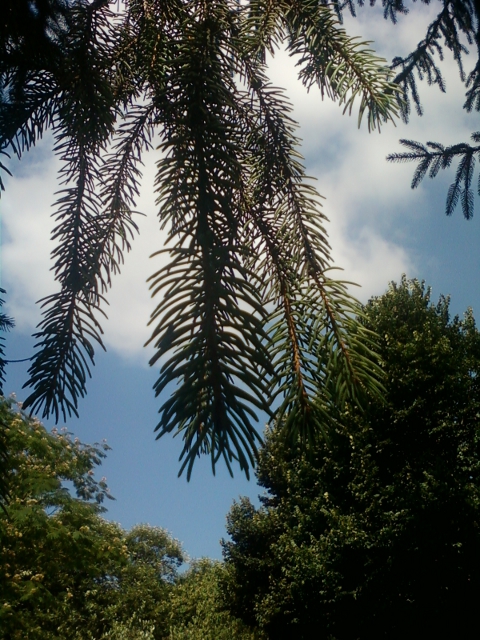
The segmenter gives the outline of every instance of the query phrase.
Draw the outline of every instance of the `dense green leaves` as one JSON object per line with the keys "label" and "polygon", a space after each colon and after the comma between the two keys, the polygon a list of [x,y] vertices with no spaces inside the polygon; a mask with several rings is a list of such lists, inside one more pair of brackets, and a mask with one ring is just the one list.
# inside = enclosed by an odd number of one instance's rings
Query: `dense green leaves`
{"label": "dense green leaves", "polygon": [[[177,542],[162,529],[140,524],[127,533],[119,525],[104,520],[101,516],[103,497],[111,497],[104,478],[99,481],[95,479],[94,469],[105,455],[107,445],[84,445],[65,430],[49,434],[40,423],[25,416],[13,405],[3,400],[0,405],[2,421],[6,427],[10,494],[8,513],[0,516],[0,535],[2,542],[0,554],[0,637],[11,640],[18,638],[61,639],[109,638],[116,624],[139,634],[147,619],[156,629],[151,638],[163,638],[168,634],[167,617],[164,611],[177,568],[183,561],[183,552]],[[68,489],[68,484],[75,490],[75,498]]]}
{"label": "dense green leaves", "polygon": [[260,640],[261,636],[230,615],[221,596],[220,581],[224,573],[223,565],[205,560],[192,564],[189,570],[179,575],[178,568],[187,560],[179,542],[162,528],[140,524],[127,531],[101,517],[103,497],[110,497],[105,479],[95,480],[95,467],[105,455],[107,445],[84,445],[65,430],[48,433],[38,421],[27,417],[14,403],[1,400],[0,418],[6,429],[10,496],[8,513],[0,513],[0,640],[168,640]]}
{"label": "dense green leaves", "polygon": [[169,604],[170,610],[170,633],[169,640],[263,640],[264,636],[260,631],[251,629],[239,620],[231,615],[226,608],[221,588],[222,581],[225,575],[225,569],[221,563],[203,559],[193,563],[188,571],[177,582],[175,589],[171,591]]}
{"label": "dense green leaves", "polygon": [[[9,496],[8,513],[0,516],[1,554],[0,602],[1,633],[3,638],[57,638],[56,628],[60,623],[68,602],[84,582],[92,581],[105,575],[111,566],[105,553],[116,532],[98,516],[104,496],[110,496],[105,480],[95,481],[93,469],[105,455],[106,445],[96,446],[83,445],[66,431],[49,435],[38,421],[29,419],[3,399],[0,405],[2,423],[5,427],[8,457],[7,462]],[[67,480],[75,490],[78,498],[73,497],[64,485]],[[117,555],[122,551],[117,547]]]}
{"label": "dense green leaves", "polygon": [[159,139],[156,183],[161,227],[168,230],[169,265],[151,277],[153,295],[163,295],[152,315],[155,355],[150,362],[161,367],[155,390],[161,397],[159,436],[172,432],[183,436],[182,466],[189,478],[196,455],[210,454],[213,469],[221,457],[231,472],[234,460],[245,473],[254,462],[260,437],[254,426],[259,410],[269,414],[280,404],[279,419],[287,412],[293,438],[298,431],[306,442],[323,430],[332,409],[370,389],[379,391],[378,369],[369,336],[354,319],[359,307],[342,283],[332,279],[329,249],[318,195],[305,177],[287,98],[269,83],[265,55],[283,44],[299,62],[299,78],[308,87],[316,85],[350,113],[355,103],[372,130],[398,114],[397,91],[385,62],[373,54],[365,43],[347,36],[333,8],[317,2],[202,0],[130,0],[125,3],[73,0],[64,4],[51,3],[42,34],[50,43],[41,56],[28,56],[22,36],[17,33],[13,14],[9,14],[2,44],[6,55],[0,63],[0,153],[21,155],[48,129],[53,130],[56,151],[62,162],[53,236],[54,273],[61,289],[42,301],[44,317],[35,335],[38,347],[29,371],[27,408],[56,417],[77,412],[79,399],[85,394],[96,345],[103,346],[100,321],[106,292],[137,229],[133,216],[143,154]]}
{"label": "dense green leaves", "polygon": [[260,454],[257,474],[260,485],[267,489],[258,510],[245,498],[233,506],[227,520],[231,540],[223,543],[227,568],[223,589],[233,613],[274,639],[324,637],[334,639],[429,637],[467,637],[476,622],[476,605],[480,592],[479,520],[480,516],[480,446],[478,424],[480,401],[478,378],[480,363],[480,337],[470,309],[462,320],[449,318],[448,299],[441,298],[437,306],[431,303],[429,290],[418,282],[404,280],[398,285],[392,284],[386,294],[371,301],[366,307],[364,323],[380,335],[382,366],[385,372],[386,404],[374,401],[361,413],[351,406],[343,412],[342,419],[329,433],[328,443],[320,442],[308,457],[284,439],[280,426],[271,431]]}

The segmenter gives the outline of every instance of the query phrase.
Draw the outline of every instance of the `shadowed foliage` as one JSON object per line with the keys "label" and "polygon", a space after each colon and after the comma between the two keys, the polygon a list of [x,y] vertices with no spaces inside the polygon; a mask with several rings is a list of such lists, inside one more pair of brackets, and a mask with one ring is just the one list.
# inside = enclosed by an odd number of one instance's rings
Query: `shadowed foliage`
{"label": "shadowed foliage", "polygon": [[257,510],[247,498],[233,505],[226,526],[232,539],[223,543],[227,571],[223,589],[233,614],[276,640],[319,637],[340,640],[469,637],[475,627],[480,590],[480,489],[479,390],[480,336],[470,309],[462,319],[449,317],[449,300],[441,297],[437,305],[431,303],[430,292],[421,282],[403,280],[399,285],[392,284],[384,295],[374,299],[365,307],[365,325],[379,334],[386,391],[384,405],[373,400],[363,413],[349,406],[336,427],[329,432],[329,443],[321,442],[307,456],[298,448],[287,444],[279,426],[269,432],[256,469],[259,483],[266,491]]}

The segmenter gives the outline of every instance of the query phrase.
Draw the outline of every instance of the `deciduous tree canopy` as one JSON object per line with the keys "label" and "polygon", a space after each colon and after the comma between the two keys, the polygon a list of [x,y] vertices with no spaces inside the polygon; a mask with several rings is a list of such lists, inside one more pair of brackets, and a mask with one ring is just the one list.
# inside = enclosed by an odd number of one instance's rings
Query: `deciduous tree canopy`
{"label": "deciduous tree canopy", "polygon": [[480,593],[480,489],[479,390],[480,338],[470,309],[462,320],[449,318],[448,300],[442,297],[436,306],[431,303],[429,290],[418,282],[403,280],[400,285],[392,285],[384,296],[372,300],[366,308],[366,326],[379,334],[383,366],[386,376],[386,404],[373,401],[363,413],[350,407],[325,442],[319,443],[309,456],[286,444],[281,423],[269,433],[259,459],[257,474],[260,485],[267,489],[258,510],[246,498],[233,507],[228,518],[228,531],[232,540],[224,543],[225,559],[233,582],[226,581],[225,590],[234,614],[266,631],[269,638],[277,639],[322,637],[341,640],[419,637],[468,637],[476,624],[477,603]]}
{"label": "deciduous tree canopy", "polygon": [[[118,526],[103,521],[100,517],[104,497],[109,495],[106,483],[95,479],[94,469],[105,455],[106,445],[94,446],[84,445],[65,431],[50,435],[38,421],[29,419],[3,399],[0,404],[0,417],[5,429],[8,458],[7,472],[10,497],[8,509],[0,518],[1,552],[0,605],[0,635],[4,638],[58,638],[58,628],[72,620],[71,613],[79,616],[85,601],[85,592],[107,578],[116,563],[122,566],[126,560],[120,541]],[[72,496],[66,486],[67,482],[71,484],[76,495]]]}
{"label": "deciduous tree canopy", "polygon": [[103,498],[110,495],[104,478],[99,481],[95,479],[95,468],[106,454],[107,445],[85,445],[65,430],[49,433],[39,422],[21,413],[15,404],[2,400],[0,404],[0,418],[6,430],[10,499],[7,512],[0,513],[0,640],[175,640],[253,640],[259,636],[229,614],[221,598],[219,582],[223,572],[223,565],[205,560],[195,564],[180,576],[177,569],[187,559],[179,543],[163,528],[140,524],[126,532],[120,525],[103,519]]}

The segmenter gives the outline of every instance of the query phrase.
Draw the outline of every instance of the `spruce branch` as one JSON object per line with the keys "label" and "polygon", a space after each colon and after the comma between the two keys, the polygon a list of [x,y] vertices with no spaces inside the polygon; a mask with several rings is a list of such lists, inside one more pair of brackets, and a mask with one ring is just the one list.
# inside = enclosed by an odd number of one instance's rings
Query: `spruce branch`
{"label": "spruce branch", "polygon": [[[55,151],[59,154],[63,164],[60,174],[63,186],[57,201],[56,223],[51,238],[59,243],[52,253],[55,276],[60,285],[60,291],[41,301],[44,317],[35,334],[37,351],[29,371],[30,378],[24,386],[34,388],[23,404],[33,411],[42,410],[44,416],[54,415],[57,421],[61,415],[77,414],[78,399],[86,394],[86,381],[90,374],[90,366],[94,361],[94,341],[104,348],[101,336],[102,330],[96,316],[105,300],[101,292],[109,281],[109,271],[115,259],[111,230],[102,215],[102,201],[98,187],[101,182],[101,154],[113,129],[116,108],[109,79],[110,69],[108,42],[111,28],[109,12],[92,13],[87,6],[75,6],[71,28],[71,47],[63,69],[59,75],[61,96],[56,106],[57,133]],[[123,227],[120,233],[125,236]]]}
{"label": "spruce branch", "polygon": [[436,57],[442,62],[444,46],[450,50],[458,66],[461,80],[466,81],[463,63],[463,58],[469,51],[460,39],[463,35],[470,45],[476,40],[477,20],[473,3],[456,0],[444,0],[442,9],[428,28],[426,36],[408,56],[394,58],[390,68],[398,73],[393,81],[403,89],[403,96],[399,104],[403,121],[408,122],[410,111],[410,99],[414,104],[418,115],[423,115],[423,110],[417,88],[415,74],[421,80],[426,79],[429,85],[437,85],[441,91],[445,93],[445,84],[443,76],[436,61]]}
{"label": "spruce branch", "polygon": [[399,87],[390,80],[392,75],[385,60],[375,55],[366,42],[348,36],[329,7],[320,5],[314,0],[288,3],[285,19],[289,35],[288,51],[299,58],[298,64],[300,68],[299,77],[309,90],[316,83],[321,91],[344,107],[343,112],[351,114],[356,97],[360,98],[358,117],[359,127],[365,112],[367,116],[369,131],[380,127],[382,122],[394,121],[398,114]]}
{"label": "spruce branch", "polygon": [[[247,140],[250,188],[254,192],[245,210],[252,220],[247,241],[253,249],[252,255],[263,256],[254,266],[263,273],[263,296],[266,305],[275,305],[267,325],[269,337],[268,347],[275,371],[271,384],[273,399],[283,398],[275,412],[275,420],[285,420],[285,430],[290,438],[300,437],[305,445],[330,425],[335,406],[346,401],[345,389],[354,389],[351,397],[359,399],[362,394],[360,387],[375,387],[378,396],[381,376],[372,349],[368,356],[361,350],[360,341],[352,341],[350,334],[355,331],[353,319],[361,307],[349,296],[343,284],[325,277],[330,262],[329,247],[323,223],[326,218],[319,207],[319,196],[313,188],[306,184],[304,169],[298,159],[295,125],[288,116],[290,107],[279,90],[269,86],[260,69],[253,70],[248,64],[245,74],[249,79],[258,122],[252,129],[258,133]],[[329,380],[337,377],[342,383],[328,391]],[[373,344],[373,336],[364,336],[364,346]]]}
{"label": "spruce branch", "polygon": [[[9,159],[12,153],[19,159],[41,138],[45,130],[53,126],[58,107],[57,99],[59,90],[53,78],[43,74],[39,77],[35,76],[31,77],[20,100],[14,98],[2,99],[0,93],[0,154]],[[0,194],[5,188],[1,172],[11,173],[6,165],[0,162]]]}
{"label": "spruce branch", "polygon": [[[471,187],[476,157],[480,157],[480,145],[474,146],[462,143],[445,147],[439,143],[427,142],[426,146],[417,142],[403,139],[399,142],[410,150],[407,152],[390,154],[386,159],[395,162],[417,161],[418,165],[411,184],[412,189],[417,188],[427,173],[433,179],[441,169],[447,169],[455,158],[459,159],[454,182],[450,185],[447,196],[445,212],[447,216],[451,216],[459,201],[461,201],[463,216],[468,220],[473,216],[474,206],[474,196]],[[480,142],[480,131],[471,135],[474,142]],[[480,183],[478,190],[480,195]]]}
{"label": "spruce branch", "polygon": [[[221,456],[232,473],[231,463],[235,459],[246,473],[254,463],[259,436],[251,424],[251,418],[256,419],[255,413],[248,405],[269,411],[267,388],[263,380],[270,365],[265,350],[262,323],[264,313],[255,283],[256,277],[243,264],[244,249],[238,239],[238,230],[242,222],[237,205],[241,191],[241,147],[234,96],[235,87],[224,59],[226,54],[215,19],[221,19],[211,7],[197,13],[194,19],[185,24],[184,42],[180,43],[174,69],[163,96],[164,122],[168,123],[162,148],[167,157],[160,162],[156,183],[159,194],[161,223],[170,227],[170,237],[178,239],[171,251],[172,263],[152,277],[153,294],[163,291],[163,298],[151,317],[158,323],[152,335],[157,351],[150,364],[161,363],[160,376],[155,386],[156,396],[171,387],[170,397],[160,408],[159,437],[175,429],[184,439],[181,473],[185,468],[189,479],[197,454],[206,453],[210,456],[213,470]],[[167,362],[162,362],[167,353],[171,354]]]}
{"label": "spruce branch", "polygon": [[[5,353],[4,350],[4,337],[0,335],[0,396],[3,395],[3,386],[5,382],[5,366],[7,362],[4,358]],[[13,319],[9,317],[4,313],[0,311],[0,332],[4,332],[8,331],[14,327],[14,323]],[[4,304],[4,300],[0,298],[0,309]],[[7,292],[2,288],[0,288],[0,294],[4,294]],[[0,488],[0,496],[1,494],[1,486]]]}
{"label": "spruce branch", "polygon": [[356,97],[360,98],[359,117],[368,112],[370,129],[395,116],[395,87],[390,83],[386,66],[363,45],[347,37],[335,16],[341,16],[342,4],[256,0],[243,7],[233,0],[129,0],[123,15],[114,16],[105,2],[74,1],[55,42],[62,54],[31,69],[31,83],[12,68],[0,80],[19,91],[7,94],[5,127],[0,119],[2,154],[26,151],[47,127],[53,129],[62,167],[54,233],[54,271],[61,290],[42,301],[44,317],[36,332],[37,351],[29,372],[32,391],[25,405],[56,417],[77,412],[98,344],[103,347],[99,316],[104,313],[105,295],[137,230],[134,217],[143,154],[151,148],[155,134],[161,138],[155,186],[158,197],[160,227],[168,230],[169,263],[150,279],[153,296],[162,295],[151,319],[155,354],[150,363],[160,368],[155,390],[161,401],[158,436],[173,432],[183,438],[181,470],[190,478],[197,455],[208,454],[214,470],[222,457],[231,473],[235,461],[246,474],[254,463],[260,436],[254,425],[260,410],[275,416],[288,418],[291,435],[308,443],[327,427],[339,403],[361,397],[363,388],[380,388],[371,336],[363,335],[355,319],[359,304],[347,293],[347,285],[329,276],[331,258],[319,196],[305,177],[288,100],[268,82],[265,54],[285,40],[301,58],[301,75],[307,85],[317,84],[350,111]]}

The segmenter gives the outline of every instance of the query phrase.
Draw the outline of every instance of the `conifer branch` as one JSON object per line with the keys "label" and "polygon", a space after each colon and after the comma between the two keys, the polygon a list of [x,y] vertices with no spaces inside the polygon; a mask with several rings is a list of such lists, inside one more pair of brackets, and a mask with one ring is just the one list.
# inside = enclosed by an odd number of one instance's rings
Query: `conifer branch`
{"label": "conifer branch", "polygon": [[61,290],[42,301],[44,317],[36,332],[37,350],[29,371],[31,392],[24,406],[56,416],[76,413],[93,363],[96,344],[103,346],[99,314],[103,314],[104,297],[137,230],[133,213],[141,176],[140,163],[156,134],[161,140],[156,184],[161,228],[167,228],[170,262],[150,278],[152,295],[163,294],[151,317],[155,354],[150,363],[160,368],[155,390],[161,398],[159,436],[172,432],[183,437],[182,468],[189,478],[197,455],[208,454],[213,470],[222,457],[231,473],[235,461],[246,474],[255,461],[260,436],[254,426],[259,410],[272,415],[276,397],[281,402],[275,417],[285,417],[291,435],[309,443],[328,425],[338,404],[360,395],[359,389],[380,387],[371,340],[355,319],[359,304],[347,293],[346,284],[329,278],[330,251],[318,194],[308,183],[299,157],[290,103],[268,82],[265,53],[285,41],[301,59],[301,76],[308,87],[317,84],[350,111],[357,95],[360,99],[359,116],[367,112],[370,129],[395,116],[395,88],[388,79],[389,70],[364,45],[349,38],[339,24],[341,4],[255,0],[242,7],[234,0],[164,0],[129,0],[122,15],[114,16],[103,0],[94,3],[74,0],[51,44],[60,55],[36,61],[29,77],[0,65],[0,82],[19,89],[0,114],[0,152],[23,153],[48,128],[53,129],[62,167],[54,233],[54,271]]}
{"label": "conifer branch", "polygon": [[435,61],[435,55],[441,62],[443,58],[443,46],[450,50],[458,66],[461,79],[465,82],[465,75],[463,65],[463,56],[468,54],[468,50],[461,41],[462,34],[470,45],[475,41],[477,29],[475,12],[472,3],[459,0],[443,0],[443,8],[429,27],[425,38],[418,44],[416,49],[404,58],[398,57],[394,58],[391,66],[392,70],[399,70],[394,80],[403,90],[403,96],[399,103],[403,121],[408,122],[410,111],[410,97],[413,102],[418,115],[422,115],[423,111],[415,77],[416,73],[420,80],[427,79],[428,84],[438,86],[441,91],[445,93],[445,82],[439,66]]}
{"label": "conifer branch", "polygon": [[[445,147],[439,143],[429,142],[425,146],[418,142],[402,139],[399,143],[411,150],[404,153],[393,153],[386,158],[390,161],[399,162],[417,161],[418,165],[413,177],[411,185],[412,189],[417,188],[427,173],[433,179],[441,169],[447,169],[455,158],[458,158],[458,165],[454,181],[449,188],[446,203],[446,215],[451,216],[459,201],[461,202],[464,219],[469,219],[473,216],[474,206],[474,199],[471,187],[476,156],[480,158],[480,145],[474,146],[463,143]],[[471,135],[474,142],[480,142],[480,131]],[[480,183],[477,191],[480,195]]]}
{"label": "conifer branch", "polygon": [[[0,335],[0,396],[4,394],[3,387],[5,380],[5,366],[7,362],[4,358],[5,354],[4,349],[4,337]],[[13,319],[9,317],[4,313],[0,311],[0,332],[4,332],[8,331],[14,327],[14,323]],[[4,300],[0,298],[0,309],[4,304]],[[4,294],[7,292],[2,288],[0,288],[0,294]],[[0,496],[1,494],[1,486],[0,488]]]}

